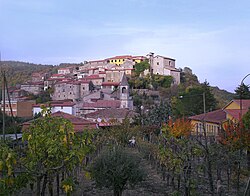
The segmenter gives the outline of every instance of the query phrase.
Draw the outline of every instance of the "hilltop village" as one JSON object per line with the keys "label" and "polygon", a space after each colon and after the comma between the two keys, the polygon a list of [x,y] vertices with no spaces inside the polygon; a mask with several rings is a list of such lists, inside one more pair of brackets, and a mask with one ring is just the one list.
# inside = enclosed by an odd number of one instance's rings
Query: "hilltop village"
{"label": "hilltop village", "polygon": [[[149,63],[149,68],[144,70],[141,74],[145,76],[149,74],[168,76],[172,76],[173,80],[172,84],[180,84],[180,70],[175,67],[175,59],[157,55],[151,53],[146,56],[133,56],[129,55],[121,56],[117,56],[105,59],[99,60],[86,61],[79,66],[70,66],[58,67],[57,73],[53,73],[38,72],[32,74],[32,80],[23,84],[18,85],[9,89],[9,94],[11,101],[11,106],[13,115],[19,117],[33,117],[40,113],[42,104],[36,104],[35,100],[28,99],[28,94],[38,95],[46,91],[50,90],[50,95],[52,100],[47,107],[51,107],[52,113],[60,112],[90,120],[93,122],[99,122],[99,125],[107,125],[110,119],[117,119],[120,121],[126,117],[133,117],[135,115],[133,100],[131,96],[131,90],[128,83],[128,79],[132,74],[138,64],[145,61]],[[11,111],[7,101],[6,102],[5,112],[11,116]],[[7,99],[7,95],[4,97]]]}

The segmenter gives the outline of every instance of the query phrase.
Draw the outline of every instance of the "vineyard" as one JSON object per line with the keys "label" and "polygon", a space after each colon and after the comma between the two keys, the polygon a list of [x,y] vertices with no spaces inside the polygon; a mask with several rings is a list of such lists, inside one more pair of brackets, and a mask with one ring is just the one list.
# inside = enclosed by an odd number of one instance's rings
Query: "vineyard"
{"label": "vineyard", "polygon": [[[245,131],[240,121],[237,126],[229,123],[219,138],[207,136],[205,132],[201,135],[195,135],[191,134],[192,125],[188,120],[182,119],[171,121],[159,127],[132,125],[127,121],[118,126],[113,126],[108,129],[86,130],[76,135],[70,122],[61,118],[51,117],[50,113],[46,113],[45,117],[34,120],[32,124],[28,129],[23,131],[23,138],[22,145],[6,141],[1,141],[0,158],[0,183],[1,195],[122,195],[239,195],[249,195],[249,153],[249,131]],[[127,142],[133,137],[137,140],[135,145],[131,145]]]}

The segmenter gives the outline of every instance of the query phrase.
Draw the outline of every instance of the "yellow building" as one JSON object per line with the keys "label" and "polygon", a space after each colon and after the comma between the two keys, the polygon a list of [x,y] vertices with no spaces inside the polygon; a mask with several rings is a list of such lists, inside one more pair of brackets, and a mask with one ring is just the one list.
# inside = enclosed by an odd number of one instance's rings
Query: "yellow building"
{"label": "yellow building", "polygon": [[250,101],[249,99],[247,100],[233,100],[228,103],[223,109],[227,114],[227,119],[234,120],[239,120],[241,115],[242,117],[250,108]]}
{"label": "yellow building", "polygon": [[145,60],[147,58],[143,56],[137,56],[125,55],[123,56],[117,56],[106,59],[108,63],[112,64],[121,65],[124,63],[125,63],[126,60],[130,60],[136,63],[139,63]]}
{"label": "yellow building", "polygon": [[237,121],[239,120],[241,115],[243,116],[249,109],[250,107],[250,100],[232,100],[222,109],[206,113],[205,115],[203,114],[198,115],[189,117],[189,118],[194,126],[193,133],[196,134],[204,134],[204,127],[208,136],[210,135],[217,136],[218,136],[219,132],[225,123],[229,120],[233,120]]}
{"label": "yellow building", "polygon": [[203,135],[204,133],[204,127],[208,136],[214,135],[218,135],[223,125],[223,123],[227,121],[226,114],[227,116],[226,112],[221,109],[218,110],[206,113],[205,115],[203,114],[198,115],[190,117],[192,124],[194,125],[193,134],[199,135]]}

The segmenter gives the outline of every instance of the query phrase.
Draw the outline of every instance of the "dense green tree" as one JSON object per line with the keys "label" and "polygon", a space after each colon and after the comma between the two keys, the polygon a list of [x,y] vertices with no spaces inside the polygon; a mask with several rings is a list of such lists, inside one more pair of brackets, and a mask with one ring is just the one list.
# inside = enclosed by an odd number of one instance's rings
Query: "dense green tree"
{"label": "dense green tree", "polygon": [[145,177],[145,173],[140,165],[140,159],[135,154],[131,153],[124,149],[119,147],[114,147],[114,148],[107,150],[100,155],[95,161],[92,167],[91,172],[92,176],[96,182],[97,186],[101,187],[105,187],[113,189],[114,196],[121,196],[123,191],[126,187],[127,184],[133,186],[142,181]]}
{"label": "dense green tree", "polygon": [[243,82],[243,84],[238,86],[235,90],[236,96],[236,98],[241,99],[250,99],[250,94],[249,85],[245,85]]}
{"label": "dense green tree", "polygon": [[209,84],[205,82],[199,86],[188,88],[183,92],[182,92],[178,95],[180,96],[173,99],[173,107],[174,115],[177,117],[185,116],[196,115],[200,114],[204,112],[204,106],[203,97],[205,94],[205,106],[206,112],[212,111],[216,109],[217,103],[217,102],[212,93]]}
{"label": "dense green tree", "polygon": [[134,72],[135,72],[135,76],[137,77],[141,75],[139,74],[142,74],[145,70],[149,69],[150,65],[148,61],[146,60],[139,63],[136,63],[134,67],[135,67]]}
{"label": "dense green tree", "polygon": [[152,84],[154,88],[154,89],[158,89],[158,87],[169,88],[171,85],[173,81],[173,77],[171,76],[154,75],[153,75],[152,78]]}

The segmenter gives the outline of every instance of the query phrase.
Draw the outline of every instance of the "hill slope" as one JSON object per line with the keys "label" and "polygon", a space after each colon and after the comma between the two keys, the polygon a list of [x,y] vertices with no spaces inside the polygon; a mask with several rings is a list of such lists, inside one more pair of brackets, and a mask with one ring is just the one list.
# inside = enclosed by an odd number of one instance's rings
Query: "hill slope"
{"label": "hill slope", "polygon": [[17,84],[23,83],[28,81],[32,79],[31,78],[32,73],[37,72],[43,71],[47,72],[48,71],[52,71],[54,67],[51,65],[45,65],[29,63],[16,61],[4,61],[0,62],[0,69],[1,71],[5,71],[7,80],[9,86],[14,86]]}

